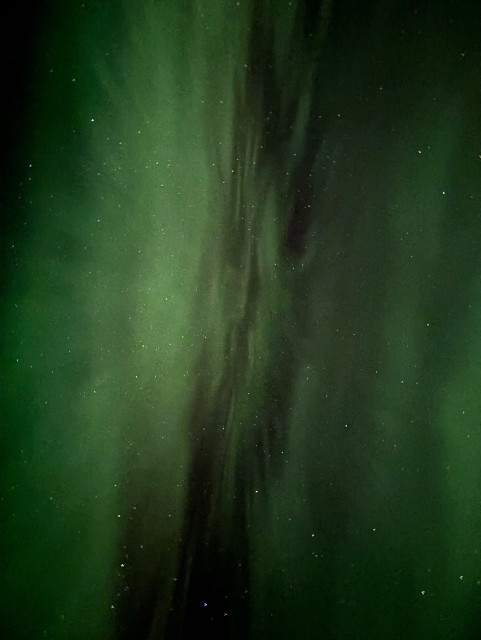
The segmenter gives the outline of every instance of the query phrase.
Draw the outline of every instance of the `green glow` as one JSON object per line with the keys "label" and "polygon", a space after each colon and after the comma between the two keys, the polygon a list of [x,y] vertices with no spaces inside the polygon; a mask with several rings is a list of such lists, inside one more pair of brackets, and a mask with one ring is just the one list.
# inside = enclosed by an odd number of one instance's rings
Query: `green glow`
{"label": "green glow", "polygon": [[[10,638],[118,638],[118,620],[150,620],[151,639],[164,636],[179,569],[190,470],[198,442],[207,442],[212,488],[205,535],[237,550],[245,536],[250,584],[250,638],[399,638],[476,638],[481,592],[479,481],[481,399],[479,270],[480,198],[479,42],[469,8],[427,2],[412,14],[390,3],[325,3],[313,34],[304,34],[300,2],[89,1],[71,7],[52,0],[36,29],[28,81],[30,103],[22,116],[5,201],[12,222],[6,234],[5,283],[2,310],[2,546],[5,562],[1,580],[3,637]],[[297,191],[291,185],[302,184],[313,212],[301,247],[286,248]],[[260,89],[248,63],[255,25],[269,42],[257,60]],[[298,163],[318,143],[307,180]],[[281,436],[271,442],[265,425],[279,416]],[[155,588],[153,612],[143,612]]]}

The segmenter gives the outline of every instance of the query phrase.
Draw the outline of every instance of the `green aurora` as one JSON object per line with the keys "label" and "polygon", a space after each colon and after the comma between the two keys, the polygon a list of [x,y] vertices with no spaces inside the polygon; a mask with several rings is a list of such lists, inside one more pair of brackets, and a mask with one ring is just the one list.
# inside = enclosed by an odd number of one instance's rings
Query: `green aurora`
{"label": "green aurora", "polygon": [[481,630],[481,8],[469,1],[346,0],[85,0],[81,2],[39,1],[10,24],[18,39],[9,79],[2,175],[2,360],[1,467],[2,547],[0,636],[7,639],[172,640],[187,638],[310,640],[478,640]]}

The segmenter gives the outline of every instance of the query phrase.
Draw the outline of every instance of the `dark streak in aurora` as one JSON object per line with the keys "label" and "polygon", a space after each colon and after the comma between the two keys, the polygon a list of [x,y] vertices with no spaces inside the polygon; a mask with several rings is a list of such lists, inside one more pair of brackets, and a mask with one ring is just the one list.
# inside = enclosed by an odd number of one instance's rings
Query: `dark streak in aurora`
{"label": "dark streak in aurora", "polygon": [[[278,223],[284,234],[282,263],[298,268],[305,254],[308,233],[312,228],[312,171],[322,141],[321,122],[316,113],[301,114],[302,85],[307,74],[317,75],[320,50],[314,52],[310,37],[326,26],[318,4],[300,5],[290,49],[306,64],[287,96],[283,75],[279,77],[275,68],[273,36],[269,18],[258,3],[253,3],[245,76],[238,79],[234,119],[234,140],[231,166],[235,168],[235,177],[225,176],[230,185],[230,207],[226,205],[224,230],[219,249],[222,257],[213,269],[229,268],[234,274],[228,285],[227,299],[237,296],[244,300],[240,315],[228,330],[225,345],[224,368],[220,381],[213,390],[205,375],[212,357],[207,346],[201,355],[197,367],[197,383],[189,424],[191,452],[179,571],[166,633],[167,638],[189,638],[204,633],[213,638],[248,638],[250,629],[250,513],[253,501],[282,471],[282,458],[287,448],[290,400],[297,373],[297,365],[289,333],[290,322],[298,323],[302,294],[294,295],[287,303],[277,336],[270,347],[275,354],[267,372],[259,400],[249,398],[249,373],[255,365],[249,344],[255,331],[263,298],[258,240],[266,210],[268,190],[273,187],[281,218]],[[289,155],[296,119],[304,117],[300,158],[293,162]],[[209,285],[209,255],[201,272],[199,306]],[[292,281],[289,286],[302,293],[302,284]],[[322,48],[323,40],[316,37],[317,48]],[[149,637],[153,639],[159,634],[155,630]],[[239,413],[239,404],[247,408]],[[291,176],[285,169],[292,166]]]}

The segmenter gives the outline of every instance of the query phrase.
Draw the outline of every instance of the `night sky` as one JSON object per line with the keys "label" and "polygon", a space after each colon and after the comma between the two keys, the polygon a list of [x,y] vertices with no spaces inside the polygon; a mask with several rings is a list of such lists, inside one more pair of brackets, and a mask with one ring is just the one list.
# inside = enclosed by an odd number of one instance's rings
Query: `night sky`
{"label": "night sky", "polygon": [[2,57],[0,332],[1,402],[0,425],[0,637],[9,640],[186,640],[205,636],[217,640],[478,640],[481,636],[481,4],[475,0],[36,0],[5,12]]}

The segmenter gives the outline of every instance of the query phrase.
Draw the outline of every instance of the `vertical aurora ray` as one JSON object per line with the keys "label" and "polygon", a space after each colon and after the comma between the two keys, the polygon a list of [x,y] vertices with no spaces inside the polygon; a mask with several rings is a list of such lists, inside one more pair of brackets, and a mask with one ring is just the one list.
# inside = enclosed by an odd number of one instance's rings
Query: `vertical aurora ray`
{"label": "vertical aurora ray", "polygon": [[479,333],[480,205],[480,16],[470,2],[422,2],[413,8],[394,2],[163,1],[120,2],[87,0],[67,8],[60,2],[39,3],[37,32],[32,26],[31,69],[24,71],[26,103],[13,128],[5,159],[4,203],[10,222],[5,228],[2,312],[2,522],[1,631],[4,638],[177,639],[207,634],[212,638],[422,638],[464,640],[478,637],[481,590],[479,472],[481,458]]}
{"label": "vertical aurora ray", "polygon": [[[297,373],[297,358],[293,351],[291,325],[299,320],[299,308],[306,303],[302,290],[305,256],[311,224],[312,170],[320,143],[320,120],[310,107],[309,82],[316,84],[319,58],[328,16],[316,10],[308,28],[302,6],[277,22],[288,34],[281,43],[289,57],[275,60],[273,7],[251,5],[245,47],[245,64],[234,75],[233,119],[230,163],[220,167],[211,191],[221,191],[219,242],[210,242],[202,274],[199,318],[213,282],[219,294],[224,326],[204,348],[197,365],[197,383],[189,419],[191,450],[179,573],[166,635],[170,637],[189,637],[200,628],[217,637],[249,637],[251,597],[251,531],[257,496],[269,508],[268,485],[278,480],[287,455],[290,403]],[[221,375],[211,383],[204,374],[220,348]],[[284,63],[302,70],[286,88]],[[217,160],[218,135],[209,138],[212,158]],[[308,47],[307,32],[315,35],[316,46]],[[289,56],[294,42],[299,50],[294,59]]]}

